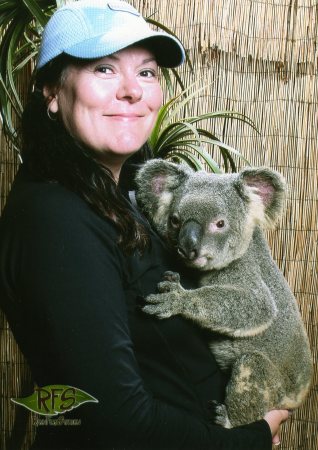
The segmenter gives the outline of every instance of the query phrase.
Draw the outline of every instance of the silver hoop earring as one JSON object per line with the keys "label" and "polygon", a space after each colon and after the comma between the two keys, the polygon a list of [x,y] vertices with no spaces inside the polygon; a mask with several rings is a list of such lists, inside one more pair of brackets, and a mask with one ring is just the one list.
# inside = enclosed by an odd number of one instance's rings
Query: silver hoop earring
{"label": "silver hoop earring", "polygon": [[[49,110],[49,105],[47,108],[47,115],[51,121],[56,121],[57,119],[57,114],[51,113],[50,108]],[[55,115],[52,115],[53,114]]]}

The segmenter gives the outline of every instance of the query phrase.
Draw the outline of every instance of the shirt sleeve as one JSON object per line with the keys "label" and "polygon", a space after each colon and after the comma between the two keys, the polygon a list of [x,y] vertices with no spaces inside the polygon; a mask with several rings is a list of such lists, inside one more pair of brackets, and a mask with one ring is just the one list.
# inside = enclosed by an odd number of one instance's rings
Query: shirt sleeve
{"label": "shirt sleeve", "polygon": [[145,388],[139,372],[130,335],[123,286],[123,258],[116,244],[116,235],[111,224],[107,227],[102,219],[91,212],[86,204],[74,195],[61,191],[61,193],[38,198],[21,210],[15,219],[15,238],[11,238],[12,252],[15,257],[14,269],[10,277],[16,279],[22,321],[17,326],[17,333],[39,384],[64,384],[82,389],[99,400],[98,404],[93,403],[82,406],[75,411],[83,417],[88,432],[102,434],[107,448],[107,434],[99,430],[110,430],[115,442],[123,442],[123,446],[139,443],[154,449],[230,449],[271,450],[271,437],[268,425],[265,421],[230,430],[210,425],[186,412],[156,400]]}

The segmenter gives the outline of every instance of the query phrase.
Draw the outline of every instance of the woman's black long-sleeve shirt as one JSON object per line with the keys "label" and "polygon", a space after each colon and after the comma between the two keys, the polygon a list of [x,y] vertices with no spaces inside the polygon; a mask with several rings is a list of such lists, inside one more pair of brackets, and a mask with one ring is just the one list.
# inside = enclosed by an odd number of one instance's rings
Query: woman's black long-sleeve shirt
{"label": "woman's black long-sleeve shirt", "polygon": [[141,310],[142,300],[148,293],[153,293],[165,270],[176,269],[176,265],[157,236],[151,232],[151,245],[144,255],[124,256],[117,244],[117,234],[112,224],[95,214],[83,200],[57,183],[35,181],[22,166],[12,188],[0,224],[0,306],[4,310],[17,341],[28,360],[37,385],[62,384],[82,389],[96,398],[99,403],[87,403],[65,414],[66,418],[80,419],[81,426],[37,427],[36,449],[154,449],[271,450],[271,437],[268,425],[264,420],[229,431],[210,424],[207,409],[208,401],[212,399],[222,400],[224,382],[202,333],[195,325],[179,317],[161,320],[147,316]]}

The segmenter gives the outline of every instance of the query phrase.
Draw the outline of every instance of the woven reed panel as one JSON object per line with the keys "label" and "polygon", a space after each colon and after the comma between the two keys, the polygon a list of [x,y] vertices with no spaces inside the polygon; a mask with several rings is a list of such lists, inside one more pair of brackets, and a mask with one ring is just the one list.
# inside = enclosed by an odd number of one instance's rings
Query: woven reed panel
{"label": "woven reed panel", "polygon": [[[28,449],[33,430],[30,425],[30,416],[27,410],[12,403],[10,399],[32,392],[32,385],[28,366],[23,356],[19,350],[6,321],[4,316],[0,311],[0,416],[0,449],[11,450]],[[11,147],[7,145],[2,135],[0,135],[0,208],[3,209],[6,197],[10,189],[14,175],[18,166],[18,160],[17,155]]]}
{"label": "woven reed panel", "polygon": [[[33,383],[28,365],[17,345],[6,320],[0,309],[0,426],[0,450],[28,450],[33,439],[34,430],[31,424],[32,418],[30,413],[25,409],[13,403],[10,398],[19,397],[29,395],[33,390]],[[20,159],[19,155],[10,142],[7,142],[1,130],[1,119],[0,122],[0,214],[4,206],[6,198],[9,192],[16,172],[20,163]],[[26,99],[28,83],[30,78],[31,68],[27,67],[21,71],[19,79],[16,84],[17,90],[21,96],[22,102]],[[15,117],[13,109],[10,114]]]}
{"label": "woven reed panel", "polygon": [[[308,333],[313,353],[315,369],[313,385],[308,399],[284,427],[281,438],[281,450],[316,450],[318,446],[318,372],[317,368],[318,277],[317,271],[318,215],[318,168],[317,147],[318,91],[317,58],[318,2],[309,0],[273,0],[269,1],[241,0],[137,0],[132,2],[146,16],[151,16],[173,29],[184,43],[194,66],[193,74],[186,68],[182,68],[183,79],[187,85],[199,79],[207,88],[192,105],[190,114],[214,110],[232,109],[246,114],[255,121],[262,135],[259,135],[246,125],[234,121],[225,123],[221,121],[208,124],[218,136],[237,148],[255,165],[268,165],[285,174],[289,187],[285,214],[275,231],[268,233],[273,255],[295,293]],[[23,384],[28,385],[29,381],[26,365],[18,351],[3,317],[0,323],[1,335],[0,349],[1,355],[1,396],[3,411],[1,422],[1,436],[7,435],[14,423],[22,422],[21,429],[26,426],[27,418],[16,420],[16,413],[21,413],[21,408],[15,410],[9,400],[24,389]],[[1,191],[0,204],[2,208],[18,162],[12,150],[6,146],[2,137],[1,144]],[[28,433],[23,449],[27,449],[31,437]],[[218,159],[217,150],[211,149],[211,153]]]}

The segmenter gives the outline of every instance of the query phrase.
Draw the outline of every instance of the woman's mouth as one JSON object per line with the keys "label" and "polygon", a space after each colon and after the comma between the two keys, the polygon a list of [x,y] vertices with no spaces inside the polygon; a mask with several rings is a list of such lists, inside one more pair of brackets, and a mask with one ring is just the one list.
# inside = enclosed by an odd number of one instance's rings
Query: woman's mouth
{"label": "woman's mouth", "polygon": [[114,120],[122,121],[125,122],[134,121],[139,119],[143,117],[143,115],[137,114],[107,114],[105,116]]}

